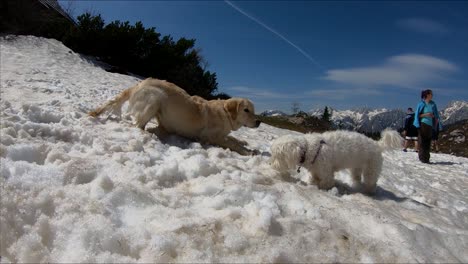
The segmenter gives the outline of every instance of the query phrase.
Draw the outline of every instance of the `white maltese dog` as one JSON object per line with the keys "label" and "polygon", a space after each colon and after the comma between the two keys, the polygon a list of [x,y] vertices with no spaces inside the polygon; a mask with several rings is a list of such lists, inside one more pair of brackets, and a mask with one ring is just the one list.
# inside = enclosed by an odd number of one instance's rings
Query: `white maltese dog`
{"label": "white maltese dog", "polygon": [[334,178],[334,173],[343,169],[349,169],[355,186],[362,186],[365,193],[371,194],[375,192],[378,178],[381,171],[383,162],[382,151],[393,148],[400,148],[404,142],[396,130],[384,130],[381,134],[381,140],[377,142],[357,132],[343,131],[333,131],[322,133],[314,133],[296,136],[290,135],[283,136],[273,141],[271,148],[271,164],[273,168],[281,172],[285,172],[300,167],[304,167],[311,173],[310,184],[315,184],[321,189],[330,189],[335,185]]}

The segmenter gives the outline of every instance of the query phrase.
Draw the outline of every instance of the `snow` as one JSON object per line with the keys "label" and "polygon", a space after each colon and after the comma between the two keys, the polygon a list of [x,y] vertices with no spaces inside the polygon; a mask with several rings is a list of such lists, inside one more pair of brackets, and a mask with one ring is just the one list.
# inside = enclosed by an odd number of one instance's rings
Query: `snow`
{"label": "snow", "polygon": [[447,107],[440,113],[443,121],[443,124],[450,124],[455,123],[459,121],[468,119],[468,102],[464,101],[454,101],[449,103]]}
{"label": "snow", "polygon": [[283,112],[278,110],[267,110],[261,113],[260,114],[260,115],[264,116],[275,117],[282,116],[286,116],[288,115]]}
{"label": "snow", "polygon": [[0,254],[2,262],[228,262],[468,262],[468,159],[444,154],[431,153],[431,165],[419,163],[415,152],[392,151],[384,153],[384,165],[375,197],[366,196],[351,189],[348,171],[339,171],[337,187],[327,192],[302,182],[309,176],[304,169],[290,179],[283,179],[268,165],[269,149],[272,140],[284,134],[297,133],[263,124],[257,129],[243,128],[232,133],[234,137],[247,141],[250,148],[259,149],[263,155],[245,156],[213,146],[206,146],[175,136],[163,144],[156,136],[133,127],[128,119],[117,120],[113,117],[97,119],[86,116],[87,112],[137,81],[136,77],[105,72],[84,57],[69,50],[58,41],[28,36],[18,37],[0,38],[1,114],[0,170],[1,200],[0,228],[1,236]]}

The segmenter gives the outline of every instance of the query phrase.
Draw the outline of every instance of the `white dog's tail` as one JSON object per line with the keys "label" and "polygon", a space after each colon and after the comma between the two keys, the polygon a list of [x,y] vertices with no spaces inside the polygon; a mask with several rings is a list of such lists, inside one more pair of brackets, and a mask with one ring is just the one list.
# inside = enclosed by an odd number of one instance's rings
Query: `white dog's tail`
{"label": "white dog's tail", "polygon": [[403,145],[404,140],[399,134],[397,131],[387,128],[381,132],[381,138],[378,142],[380,146],[381,146],[383,150],[394,149],[401,148]]}
{"label": "white dog's tail", "polygon": [[117,113],[120,113],[121,108],[124,103],[129,99],[134,89],[138,88],[138,84],[125,90],[119,94],[114,98],[110,100],[103,105],[92,111],[88,113],[91,116],[96,117],[100,115],[105,112],[109,111]]}

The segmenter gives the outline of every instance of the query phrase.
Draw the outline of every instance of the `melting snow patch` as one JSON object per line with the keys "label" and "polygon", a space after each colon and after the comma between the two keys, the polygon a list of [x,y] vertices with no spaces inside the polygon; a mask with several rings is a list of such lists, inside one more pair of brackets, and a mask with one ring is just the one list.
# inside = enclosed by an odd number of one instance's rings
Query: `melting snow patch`
{"label": "melting snow patch", "polygon": [[158,262],[446,262],[468,262],[468,223],[467,219],[468,159],[442,154],[431,154],[432,165],[420,164],[414,153],[386,152],[376,196],[366,196],[351,188],[343,191],[343,186],[350,183],[349,171],[337,173],[340,184],[328,192],[306,184],[311,176],[305,169],[286,182],[270,167],[268,158],[271,141],[279,136],[298,133],[262,124],[258,129],[243,128],[230,134],[248,143],[248,147],[258,149],[263,155],[245,156],[214,146],[208,146],[176,136],[162,142],[155,135],[132,126],[128,119],[97,119],[87,116],[87,112],[137,82],[135,77],[106,72],[82,56],[72,52],[58,41],[28,36],[0,37],[0,63],[2,94],[0,102],[0,183],[1,193],[0,226],[2,262],[123,262],[127,263]]}

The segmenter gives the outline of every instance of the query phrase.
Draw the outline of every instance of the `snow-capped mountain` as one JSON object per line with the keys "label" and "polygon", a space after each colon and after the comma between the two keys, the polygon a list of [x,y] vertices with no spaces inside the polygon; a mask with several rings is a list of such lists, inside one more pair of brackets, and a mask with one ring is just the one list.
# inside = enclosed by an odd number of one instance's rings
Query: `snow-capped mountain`
{"label": "snow-capped mountain", "polygon": [[445,125],[446,124],[451,124],[455,123],[459,121],[468,119],[468,102],[464,101],[456,101],[449,103],[449,105],[442,111],[441,112],[441,117]]}
{"label": "snow-capped mountain", "polygon": [[268,117],[277,116],[286,116],[287,114],[281,111],[277,110],[267,110],[263,112],[259,115],[264,116],[270,116]]}
{"label": "snow-capped mountain", "polygon": [[[403,128],[406,111],[401,109],[377,109],[363,108],[351,110],[337,110],[332,108],[328,108],[331,114],[331,120],[337,128],[340,128],[374,133],[379,132],[388,127],[395,129]],[[456,101],[450,103],[446,108],[439,111],[444,125],[452,124],[459,121],[468,119],[468,102],[464,101]],[[321,117],[323,113],[324,109],[315,109],[309,111],[309,114],[314,116]]]}

